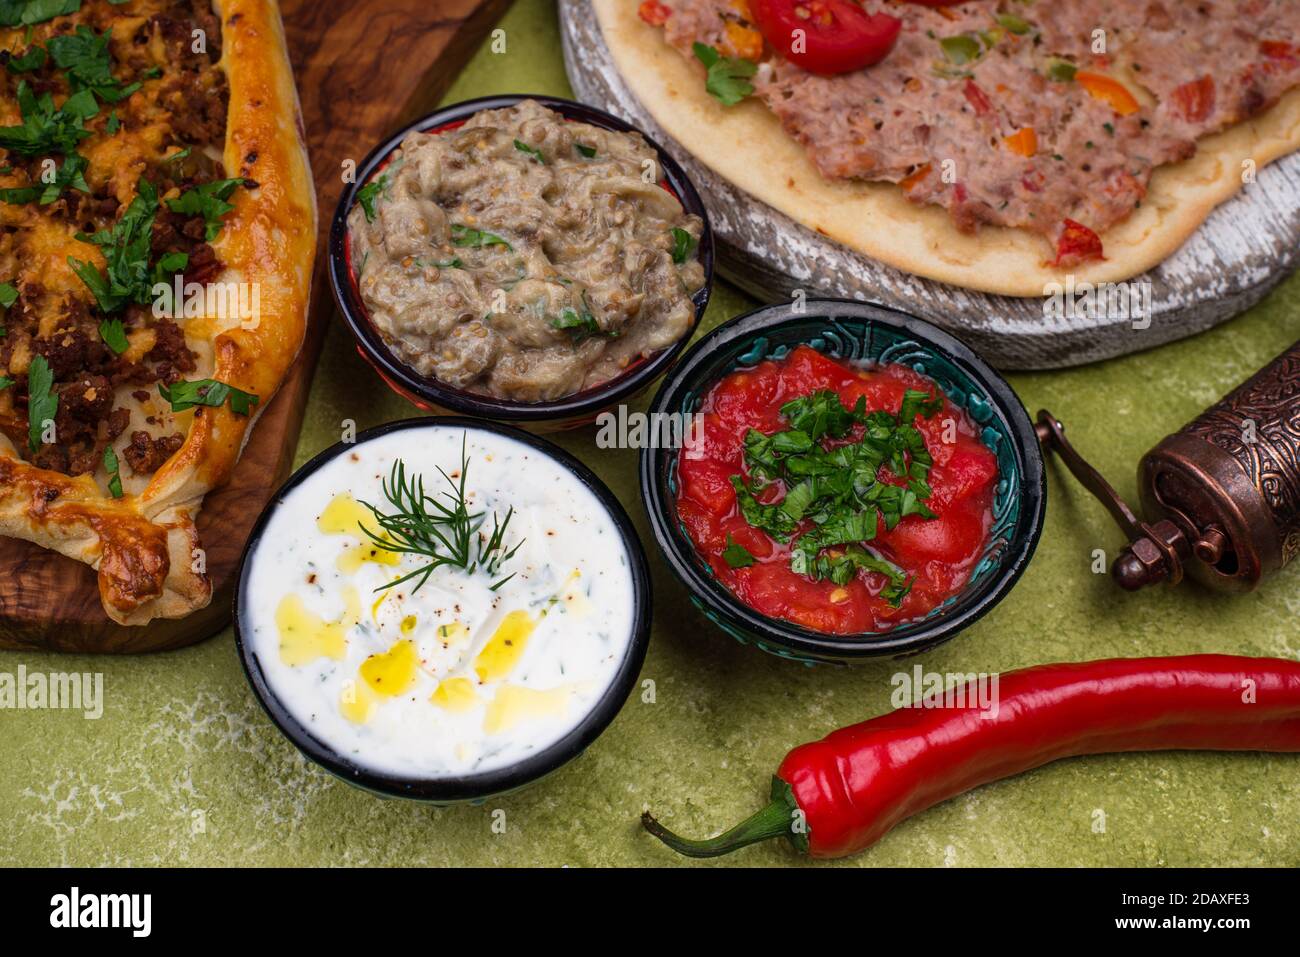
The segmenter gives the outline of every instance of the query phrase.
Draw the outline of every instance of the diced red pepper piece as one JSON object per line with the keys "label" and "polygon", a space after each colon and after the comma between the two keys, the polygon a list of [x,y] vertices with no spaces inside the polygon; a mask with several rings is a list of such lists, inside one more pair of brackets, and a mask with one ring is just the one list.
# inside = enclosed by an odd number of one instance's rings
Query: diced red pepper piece
{"label": "diced red pepper piece", "polygon": [[1181,85],[1172,92],[1172,100],[1178,115],[1190,122],[1203,122],[1213,113],[1216,99],[1216,90],[1213,78],[1207,74],[1195,80]]}
{"label": "diced red pepper piece", "polygon": [[966,98],[971,104],[977,115],[987,115],[993,111],[993,103],[980,87],[973,80],[968,78],[965,83],[963,91]]}
{"label": "diced red pepper piece", "polygon": [[1071,219],[1066,218],[1057,245],[1057,256],[1052,265],[1059,267],[1073,265],[1089,260],[1104,259],[1102,242],[1099,236],[1091,229]]}
{"label": "diced red pepper piece", "polygon": [[657,0],[643,0],[638,9],[638,14],[641,19],[652,26],[663,26],[671,16],[673,10]]}
{"label": "diced red pepper piece", "polygon": [[1266,40],[1260,43],[1261,52],[1270,59],[1287,60],[1300,60],[1300,47],[1286,41]]}

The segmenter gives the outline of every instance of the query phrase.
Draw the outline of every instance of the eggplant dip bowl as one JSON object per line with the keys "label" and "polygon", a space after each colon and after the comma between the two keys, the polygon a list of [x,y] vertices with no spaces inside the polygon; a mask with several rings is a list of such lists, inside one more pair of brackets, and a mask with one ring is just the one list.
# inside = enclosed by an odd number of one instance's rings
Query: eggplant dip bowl
{"label": "eggplant dip bowl", "polygon": [[696,321],[698,293],[708,282],[699,249],[706,226],[666,186],[660,153],[639,134],[576,121],[530,98],[501,108],[480,110],[460,125],[407,133],[386,163],[361,187],[347,216],[349,256],[359,295],[371,323],[393,355],[417,374],[457,390],[517,403],[549,402],[600,386],[688,336]]}

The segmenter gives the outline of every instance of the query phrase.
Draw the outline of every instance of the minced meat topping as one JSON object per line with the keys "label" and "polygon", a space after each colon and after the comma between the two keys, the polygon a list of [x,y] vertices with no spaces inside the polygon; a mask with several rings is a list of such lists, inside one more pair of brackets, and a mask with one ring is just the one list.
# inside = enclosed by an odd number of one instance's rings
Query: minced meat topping
{"label": "minced meat topping", "polygon": [[[903,23],[894,48],[875,65],[839,75],[815,76],[772,51],[744,0],[650,0],[641,7],[642,18],[664,29],[666,39],[695,62],[701,43],[725,57],[759,62],[752,88],[803,146],[825,178],[897,182],[916,203],[942,205],[963,232],[985,224],[1027,228],[1057,242],[1064,262],[1100,252],[1100,245],[1078,241],[1090,231],[1099,234],[1125,218],[1141,203],[1154,168],[1192,156],[1197,139],[1257,115],[1300,81],[1300,4],[1292,0],[1133,0],[1119,3],[1100,0],[976,0],[951,6],[866,2],[864,9],[897,17]],[[804,14],[816,17],[816,0],[808,0]]]}
{"label": "minced meat topping", "polygon": [[[154,395],[157,383],[172,384],[197,366],[180,325],[154,314],[150,289],[155,282],[207,282],[222,270],[210,243],[233,183],[221,179],[228,93],[224,74],[217,66],[221,53],[221,26],[206,0],[87,0],[62,4],[69,12],[31,24],[24,4],[11,4],[0,12],[0,301],[0,428],[22,455],[40,466],[75,475],[96,470],[108,445],[127,430],[132,415],[114,398],[120,394]],[[181,434],[154,435],[138,428],[123,447],[127,463],[135,473],[151,473],[182,444]],[[37,439],[39,410],[53,411],[53,435]]]}

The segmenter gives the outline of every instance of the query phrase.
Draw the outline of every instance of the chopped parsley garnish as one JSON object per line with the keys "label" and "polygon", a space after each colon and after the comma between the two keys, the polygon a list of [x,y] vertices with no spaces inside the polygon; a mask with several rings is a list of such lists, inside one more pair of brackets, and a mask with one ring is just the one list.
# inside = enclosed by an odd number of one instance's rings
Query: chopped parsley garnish
{"label": "chopped parsley garnish", "polygon": [[553,328],[568,332],[574,343],[580,343],[591,337],[599,335],[616,335],[616,333],[606,333],[601,327],[588,306],[585,291],[582,296],[582,307],[580,311],[572,307],[567,307],[561,311],[560,315],[551,319],[550,324]]}
{"label": "chopped parsley garnish", "polygon": [[[137,184],[137,194],[116,223],[110,228],[88,235],[78,232],[77,239],[100,246],[107,264],[106,275],[91,264],[69,256],[68,263],[94,295],[101,310],[106,313],[118,311],[130,302],[146,304],[152,301],[151,291],[153,284],[160,279],[159,270],[150,267],[152,229],[158,208],[157,190],[148,180],[141,178]],[[176,262],[174,257],[164,257],[161,263]]]}
{"label": "chopped parsley garnish", "polygon": [[[731,475],[738,506],[747,523],[783,542],[791,540],[805,519],[812,525],[792,540],[791,570],[817,580],[828,579],[844,585],[859,568],[885,573],[891,580],[882,595],[897,607],[909,587],[901,571],[861,546],[876,537],[879,520],[892,530],[905,516],[936,517],[925,503],[931,492],[927,479],[933,462],[919,430],[912,424],[918,414],[928,418],[942,408],[942,397],[917,390],[906,391],[897,416],[883,411],[867,412],[863,397],[850,410],[833,390],[821,390],[785,403],[780,411],[790,428],[769,435],[751,428],[744,438],[744,456],[750,477]],[[764,492],[777,480],[785,485],[785,494],[777,501],[760,501]],[[880,468],[907,482],[903,485],[880,481]],[[857,441],[843,442],[858,425],[863,428]],[[836,440],[828,449],[821,440]]]}
{"label": "chopped parsley garnish", "polygon": [[177,273],[181,272],[187,267],[189,258],[187,253],[177,251],[173,251],[164,254],[154,265],[153,272],[153,280],[155,284],[166,281]]}
{"label": "chopped parsley garnish", "polygon": [[22,56],[10,55],[6,62],[6,66],[9,71],[16,74],[35,71],[43,67],[47,60],[47,51],[42,47],[33,44]]}
{"label": "chopped parsley garnish", "polygon": [[54,421],[59,405],[59,398],[53,389],[54,377],[45,357],[39,354],[32,357],[28,369],[28,403],[29,447],[33,453],[38,451],[42,443],[42,437],[46,423]]}
{"label": "chopped parsley garnish", "polygon": [[733,475],[729,479],[735,491],[738,505],[744,518],[749,525],[763,529],[780,541],[786,541],[794,530],[797,523],[778,505],[760,503],[740,475]]}
{"label": "chopped parsley garnish", "polygon": [[375,202],[381,193],[387,189],[387,174],[382,174],[377,178],[358,189],[356,197],[362,207],[367,222],[373,222],[376,216]]}
{"label": "chopped parsley garnish", "polygon": [[580,143],[575,143],[575,148],[580,154],[586,158],[594,158],[597,154],[597,148]]}
{"label": "chopped parsley garnish", "polygon": [[[471,512],[466,489],[469,462],[463,442],[458,481],[454,481],[442,467],[437,468],[448,487],[439,498],[426,494],[423,475],[407,475],[405,463],[399,458],[394,464],[387,480],[382,481],[383,494],[393,511],[385,512],[364,500],[360,503],[372,513],[380,531],[373,532],[363,524],[361,528],[377,548],[402,555],[408,554],[428,560],[424,566],[374,589],[380,591],[418,578],[411,592],[418,590],[438,567],[447,566],[472,574],[478,569],[495,578],[523,544],[523,539],[507,550],[505,546],[505,535],[513,514],[513,507],[502,518],[494,512],[491,534],[485,531],[486,511]],[[513,574],[494,583],[490,588],[494,591],[511,578]]]}
{"label": "chopped parsley garnish", "polygon": [[117,355],[124,353],[130,345],[121,319],[112,318],[101,321],[99,331],[102,339],[109,348]]}
{"label": "chopped parsley garnish", "polygon": [[13,384],[14,380],[4,376],[0,376],[0,392],[7,388]]}
{"label": "chopped parsley garnish", "polygon": [[71,154],[82,140],[91,135],[83,122],[99,113],[93,92],[83,90],[68,97],[60,108],[55,109],[51,94],[47,92],[37,97],[24,79],[19,84],[16,96],[23,119],[22,125],[0,127],[0,146],[22,156],[44,156],[52,153]]}
{"label": "chopped parsley garnish", "polygon": [[86,25],[78,25],[75,33],[58,35],[48,39],[47,48],[56,65],[65,70],[72,91],[90,91],[103,102],[118,103],[140,88],[139,82],[124,85],[113,77],[111,71],[112,60],[109,50],[111,31],[105,30],[103,34],[97,34]]}
{"label": "chopped parsley garnish", "polygon": [[828,579],[838,585],[844,585],[851,581],[858,569],[882,573],[890,580],[881,591],[879,596],[894,607],[899,607],[912,588],[912,581],[908,579],[904,571],[890,562],[871,553],[861,545],[848,545],[842,552],[828,553],[817,558],[815,578]]}
{"label": "chopped parsley garnish", "polygon": [[209,243],[216,239],[222,228],[224,216],[236,208],[227,201],[237,187],[247,183],[242,177],[209,182],[185,191],[178,197],[166,201],[171,211],[185,215],[202,216],[205,222],[205,240]]}
{"label": "chopped parsley garnish", "polygon": [[[0,27],[31,26],[62,16],[78,12],[81,6],[81,0],[0,0]],[[116,4],[125,0],[109,0]]]}
{"label": "chopped parsley garnish", "polygon": [[726,538],[726,546],[721,556],[730,568],[741,568],[748,567],[754,564],[755,558],[745,547],[735,542],[729,533]]}
{"label": "chopped parsley garnish", "polygon": [[121,126],[121,122],[116,111],[110,113],[105,125],[105,130],[108,135],[113,135],[117,133]]}
{"label": "chopped parsley garnish", "polygon": [[529,156],[540,164],[546,165],[546,161],[544,156],[541,151],[518,139],[513,139],[515,149]]}
{"label": "chopped parsley garnish", "polygon": [[754,62],[745,59],[724,57],[716,48],[697,41],[693,46],[694,55],[707,69],[706,91],[727,106],[733,106],[754,93],[754,86],[746,79],[756,74],[757,66]]}
{"label": "chopped parsley garnish", "polygon": [[118,458],[112,446],[108,445],[104,450],[102,461],[109,478],[108,483],[108,488],[113,498],[120,498],[124,495],[120,474]]}
{"label": "chopped parsley garnish", "polygon": [[[8,309],[16,302],[19,296],[19,291],[11,282],[0,283],[0,309]],[[0,324],[0,337],[7,336],[7,330]]]}
{"label": "chopped parsley garnish", "polygon": [[686,230],[673,226],[671,233],[674,242],[672,256],[674,264],[683,264],[698,245],[698,240]]}
{"label": "chopped parsley garnish", "polygon": [[91,191],[83,175],[88,164],[84,156],[75,152],[66,156],[56,171],[53,181],[40,185],[12,188],[0,189],[0,201],[10,204],[22,204],[38,201],[42,206],[56,202],[65,190],[71,188],[87,194]]}
{"label": "chopped parsley garnish", "polygon": [[493,233],[473,228],[460,224],[452,224],[450,228],[451,241],[454,246],[464,248],[481,248],[493,246],[503,246],[508,250],[512,250],[511,245],[503,238]]}
{"label": "chopped parsley garnish", "polygon": [[201,380],[181,380],[169,387],[160,382],[157,387],[162,398],[170,403],[172,412],[181,412],[198,406],[219,407],[229,400],[230,409],[237,414],[247,416],[260,401],[259,397],[218,380],[205,379]]}

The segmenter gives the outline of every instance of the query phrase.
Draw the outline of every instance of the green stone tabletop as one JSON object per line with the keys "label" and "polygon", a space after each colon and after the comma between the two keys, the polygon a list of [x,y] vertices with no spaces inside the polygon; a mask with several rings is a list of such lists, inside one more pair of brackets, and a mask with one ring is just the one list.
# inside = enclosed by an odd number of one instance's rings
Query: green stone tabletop
{"label": "green stone tabletop", "polygon": [[[622,499],[648,546],[657,594],[652,645],[642,675],[654,694],[635,693],[606,733],[581,757],[525,792],[477,807],[434,808],[372,797],[309,765],[271,725],[247,688],[229,631],[186,651],[132,658],[0,653],[0,671],[98,671],[104,674],[104,714],[97,722],[68,711],[0,711],[0,865],[669,865],[683,862],[640,830],[637,817],[648,807],[679,832],[703,837],[765,804],[769,777],[789,747],[889,709],[890,676],[917,663],[938,672],[994,672],[1050,661],[1206,652],[1300,657],[1300,569],[1290,568],[1250,595],[1226,599],[1187,585],[1127,595],[1091,569],[1093,548],[1116,549],[1122,538],[1101,507],[1053,467],[1046,526],[1036,557],[1018,586],[996,610],[951,643],[919,658],[847,669],[799,666],[739,645],[697,615],[654,551],[637,492],[634,451],[595,449],[593,429],[563,435],[558,442],[590,464]],[[1164,753],[1069,760],[971,792],[906,822],[846,866],[943,865],[1300,865],[1300,756]],[[1139,455],[1300,337],[1299,274],[1247,314],[1209,333],[1150,352],[1075,370],[1010,377],[1029,410],[1046,406],[1067,422],[1074,442],[1131,498]],[[554,7],[548,0],[521,0],[504,19],[508,52],[481,50],[448,95],[448,101],[507,91],[568,95]],[[365,427],[414,414],[359,359],[341,326],[333,326],[316,375],[297,456],[299,463],[339,439],[345,419]],[[782,842],[741,851],[722,863],[771,866],[804,863]],[[752,307],[751,300],[720,282],[704,323],[706,329]]]}

